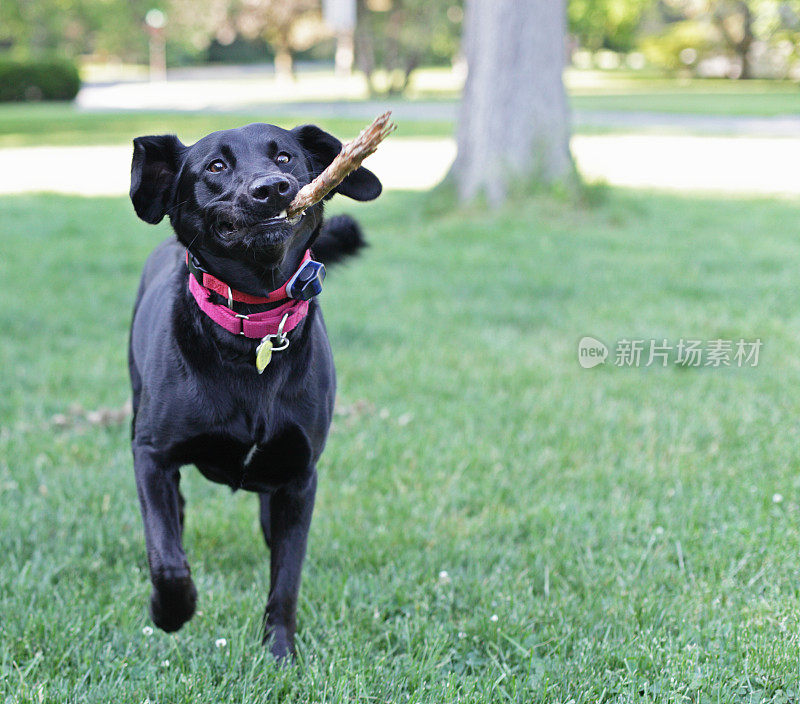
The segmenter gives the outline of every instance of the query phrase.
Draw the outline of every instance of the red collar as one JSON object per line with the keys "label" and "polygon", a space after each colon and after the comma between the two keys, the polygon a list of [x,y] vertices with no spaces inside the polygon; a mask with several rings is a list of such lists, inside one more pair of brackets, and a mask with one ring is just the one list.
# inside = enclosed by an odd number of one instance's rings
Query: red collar
{"label": "red collar", "polygon": [[[187,250],[187,266],[189,270],[189,288],[199,308],[215,322],[232,334],[239,335],[254,339],[262,339],[269,335],[278,335],[291,331],[306,317],[310,301],[291,298],[287,295],[286,290],[294,275],[284,285],[262,297],[255,296],[232,289],[226,284],[201,268]],[[286,301],[281,305],[266,311],[246,315],[237,313],[230,307],[234,301],[254,304]],[[212,291],[227,298],[229,305],[213,303],[209,298]],[[298,271],[311,259],[311,252],[306,250]]]}
{"label": "red collar", "polygon": [[[256,296],[234,289],[202,268],[196,258],[187,249],[186,256],[186,263],[191,276],[204,288],[211,290],[228,299],[229,307],[235,302],[254,304],[271,303],[289,298],[287,291],[287,286],[295,276],[290,277],[280,288],[270,292],[265,296]],[[306,250],[296,273],[300,271],[306,262],[312,259],[310,250]]]}

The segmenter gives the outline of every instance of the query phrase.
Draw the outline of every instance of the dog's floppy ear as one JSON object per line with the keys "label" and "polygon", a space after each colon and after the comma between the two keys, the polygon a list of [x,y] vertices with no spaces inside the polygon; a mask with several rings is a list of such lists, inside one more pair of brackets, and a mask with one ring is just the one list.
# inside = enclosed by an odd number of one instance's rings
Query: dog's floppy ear
{"label": "dog's floppy ear", "polygon": [[160,222],[165,215],[174,196],[175,182],[181,154],[185,148],[175,135],[161,135],[139,137],[133,140],[134,149],[131,168],[131,178],[130,197],[137,215],[143,220],[152,224]]}
{"label": "dog's floppy ear", "polygon": [[[314,125],[309,124],[294,128],[292,132],[303,148],[313,165],[315,176],[320,174],[333,160],[341,150],[342,144],[337,138]],[[377,198],[382,190],[382,186],[378,178],[370,171],[364,167],[360,167],[349,175],[330,193],[338,193],[360,201],[368,201]]]}

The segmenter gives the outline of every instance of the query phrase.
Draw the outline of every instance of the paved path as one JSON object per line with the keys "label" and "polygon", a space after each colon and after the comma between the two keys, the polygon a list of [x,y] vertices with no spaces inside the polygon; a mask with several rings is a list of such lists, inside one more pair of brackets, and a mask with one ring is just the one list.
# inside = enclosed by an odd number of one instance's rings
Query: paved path
{"label": "paved path", "polygon": [[[580,170],[590,180],[602,180],[614,185],[682,191],[750,195],[800,196],[800,137],[754,137],[604,134],[575,136],[571,144]],[[31,147],[0,150],[0,193],[43,191],[85,195],[124,195],[129,187],[130,147],[83,147]],[[394,136],[366,162],[379,176],[387,189],[427,189],[439,182],[446,173],[455,155],[454,140],[442,138],[405,138]]]}
{"label": "paved path", "polygon": [[[27,147],[0,149],[0,194],[44,191],[92,196],[128,194],[130,182],[131,148],[126,146],[84,146],[80,147]],[[393,137],[364,163],[377,173],[387,189],[427,189],[439,182],[446,173],[455,155],[455,144],[451,139]]]}
{"label": "paved path", "polygon": [[[266,115],[295,117],[301,115],[308,118],[335,117],[370,120],[377,114],[391,107],[397,120],[456,121],[459,105],[454,99],[405,101],[364,99],[366,87],[360,75],[334,79],[328,74],[313,71],[301,74],[301,80],[290,82],[277,81],[269,70],[262,67],[210,67],[203,70],[172,71],[169,82],[127,82],[85,85],[77,99],[78,107],[85,110],[190,110],[262,112]],[[673,133],[680,132],[739,135],[800,137],[800,116],[762,117],[665,113],[576,110],[571,117],[577,129],[586,128]]]}
{"label": "paved path", "polygon": [[[771,118],[650,113],[577,111],[572,117],[576,128],[612,129],[611,134],[576,134],[571,144],[579,169],[589,180],[602,180],[614,185],[711,193],[800,196],[800,117],[791,116]],[[282,83],[262,67],[245,70],[214,67],[199,71],[173,72],[168,83],[135,82],[85,85],[78,98],[79,109],[139,109],[223,111],[234,110],[261,111],[271,116],[344,117],[367,121],[390,106],[397,120],[454,121],[459,107],[454,100],[400,102],[363,100],[365,88],[362,77],[331,80],[331,75],[310,71],[297,82]],[[130,147],[55,147],[0,149],[0,193],[47,191],[88,195],[121,195],[128,192]],[[398,132],[368,162],[389,189],[427,189],[441,181],[456,154],[452,138],[405,138]]]}
{"label": "paved path", "polygon": [[[319,95],[325,92],[324,84],[308,86],[308,95],[302,94],[290,101],[273,92],[272,100],[254,96],[254,88],[241,82],[221,85],[216,81],[198,87],[197,81],[185,85],[181,82],[158,84],[118,84],[110,86],[90,86],[82,90],[78,100],[78,107],[85,110],[113,109],[190,110],[262,112],[271,117],[302,117],[308,119],[337,117],[368,121],[390,107],[396,120],[455,122],[458,115],[458,104],[454,101],[401,101],[359,100],[359,90],[353,89],[349,100],[320,100]],[[572,114],[573,125],[578,130],[587,128],[629,132],[700,133],[708,134],[800,137],[800,116],[789,115],[770,117],[726,115],[709,115],[624,111],[577,111]]]}
{"label": "paved path", "polygon": [[590,180],[604,180],[612,185],[719,194],[800,196],[800,170],[797,166],[800,155],[800,137],[746,137],[666,135],[586,135],[573,138],[573,150],[581,172]]}

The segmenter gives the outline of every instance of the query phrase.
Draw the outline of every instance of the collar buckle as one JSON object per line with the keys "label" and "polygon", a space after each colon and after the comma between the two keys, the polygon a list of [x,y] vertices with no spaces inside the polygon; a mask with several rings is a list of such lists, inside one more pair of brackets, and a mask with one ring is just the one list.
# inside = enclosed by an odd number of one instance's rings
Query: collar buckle
{"label": "collar buckle", "polygon": [[232,308],[232,301],[229,300],[229,307],[234,314],[236,318],[242,320],[239,335],[241,336],[245,336],[244,323],[245,320],[249,320],[249,315],[243,314],[235,313]]}
{"label": "collar buckle", "polygon": [[187,267],[190,273],[197,281],[202,286],[204,286],[204,282],[203,275],[209,273],[200,263],[196,256],[191,251],[187,249],[187,255],[186,259]]}

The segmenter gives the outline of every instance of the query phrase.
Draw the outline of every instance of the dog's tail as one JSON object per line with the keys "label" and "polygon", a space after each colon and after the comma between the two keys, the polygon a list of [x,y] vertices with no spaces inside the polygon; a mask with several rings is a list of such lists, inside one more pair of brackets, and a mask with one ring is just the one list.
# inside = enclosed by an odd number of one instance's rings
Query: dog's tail
{"label": "dog's tail", "polygon": [[356,254],[367,245],[359,225],[353,218],[347,215],[338,215],[324,221],[320,234],[311,247],[315,259],[327,265],[333,264]]}

